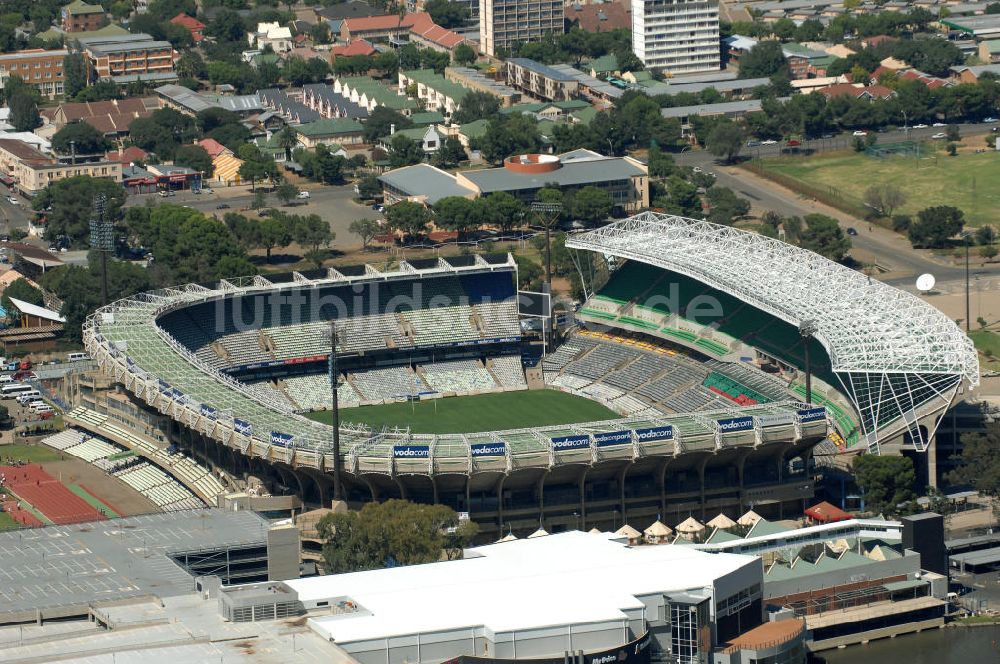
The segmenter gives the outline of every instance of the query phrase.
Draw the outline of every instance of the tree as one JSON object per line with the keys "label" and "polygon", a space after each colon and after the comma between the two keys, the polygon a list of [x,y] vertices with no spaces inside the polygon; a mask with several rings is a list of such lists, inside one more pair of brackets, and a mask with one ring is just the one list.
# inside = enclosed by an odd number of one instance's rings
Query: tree
{"label": "tree", "polygon": [[45,233],[47,239],[53,240],[63,235],[67,236],[74,245],[81,244],[89,234],[89,227],[94,198],[101,192],[107,196],[107,215],[113,219],[118,218],[126,196],[124,188],[119,184],[108,179],[80,175],[68,178],[50,184],[34,198],[33,207],[37,212],[52,207],[47,213]]}
{"label": "tree", "polygon": [[382,192],[382,187],[377,177],[373,175],[368,175],[360,180],[357,184],[359,198],[362,200],[372,200],[379,196]]}
{"label": "tree", "polygon": [[212,177],[214,168],[213,161],[211,157],[203,147],[199,145],[185,145],[178,148],[174,155],[174,164],[187,167],[200,172],[205,180]]}
{"label": "tree", "polygon": [[398,134],[393,136],[390,142],[389,162],[391,168],[398,168],[419,163],[423,160],[424,153],[421,144],[402,134]]}
{"label": "tree", "polygon": [[364,125],[364,137],[366,143],[374,143],[380,138],[391,134],[393,125],[397,131],[412,126],[412,121],[405,116],[383,105],[379,105],[370,114]]}
{"label": "tree", "polygon": [[285,126],[278,134],[277,139],[278,143],[285,151],[286,162],[292,160],[292,150],[298,146],[298,135],[294,128],[290,126]]}
{"label": "tree", "polygon": [[440,26],[448,29],[461,27],[470,16],[470,10],[463,4],[449,0],[428,0],[424,6],[424,11],[428,12],[435,23]]}
{"label": "tree", "polygon": [[453,56],[454,61],[458,64],[465,65],[471,65],[477,58],[475,51],[467,43],[462,42],[454,49]]}
{"label": "tree", "polygon": [[483,136],[476,141],[484,159],[499,166],[507,157],[517,154],[537,152],[541,144],[541,136],[538,130],[536,121],[528,116],[518,114],[502,117],[490,121]]}
{"label": "tree", "polygon": [[329,223],[316,214],[312,214],[304,216],[292,215],[286,217],[290,221],[294,240],[306,249],[307,258],[315,263],[317,258],[322,257],[317,265],[319,267],[331,242],[335,239],[335,234],[331,231]]}
{"label": "tree", "polygon": [[286,205],[291,201],[296,199],[300,191],[299,187],[289,182],[283,182],[276,188],[275,193],[279,200]]}
{"label": "tree", "polygon": [[944,246],[946,242],[960,232],[964,226],[964,212],[952,206],[934,206],[919,211],[916,219],[912,221],[908,230],[908,237],[913,247],[936,248]]}
{"label": "tree", "polygon": [[527,212],[524,204],[512,195],[506,192],[493,192],[485,197],[478,199],[477,204],[479,208],[479,216],[481,223],[494,225],[505,231],[521,225]]}
{"label": "tree", "polygon": [[863,455],[855,458],[852,464],[856,482],[865,499],[866,509],[876,513],[896,513],[896,506],[916,498],[913,490],[916,480],[916,475],[912,460],[904,456],[895,456]]}
{"label": "tree", "polygon": [[948,141],[953,142],[959,142],[961,139],[960,129],[958,125],[951,124],[947,126],[946,131],[946,137]]}
{"label": "tree", "polygon": [[425,234],[430,218],[430,213],[424,205],[411,201],[401,201],[391,206],[386,209],[386,216],[390,227],[400,231],[409,236]]}
{"label": "tree", "polygon": [[246,34],[247,30],[242,18],[236,11],[224,8],[218,12],[215,16],[208,24],[204,32],[206,36],[214,37],[222,42],[228,42],[244,44],[246,39]]}
{"label": "tree", "polygon": [[613,201],[609,193],[605,190],[595,186],[586,186],[577,191],[573,197],[571,209],[574,216],[587,223],[594,223],[606,220],[613,210]]}
{"label": "tree", "polygon": [[266,250],[266,261],[270,264],[272,249],[276,247],[286,247],[292,242],[292,230],[289,224],[278,218],[264,218],[258,224],[257,234],[256,235],[259,247]]}
{"label": "tree", "polygon": [[[14,93],[10,90],[6,90],[10,113],[11,123],[17,131],[31,131],[40,126],[42,122],[38,111],[37,102],[32,94]],[[7,78],[6,87],[19,87],[16,83],[22,79],[15,76]],[[22,83],[20,87],[30,87]]]}
{"label": "tree", "polygon": [[881,217],[891,217],[894,211],[905,204],[906,198],[902,190],[896,185],[886,183],[872,185],[864,192],[864,201],[866,205],[874,211]]}
{"label": "tree", "polygon": [[740,58],[739,69],[741,77],[746,78],[768,77],[780,73],[790,74],[788,63],[784,56],[781,44],[776,41],[761,41],[751,50]]}
{"label": "tree", "polygon": [[471,543],[479,529],[474,522],[460,520],[455,512],[447,506],[418,504],[398,499],[391,499],[381,503],[366,503],[361,510],[328,514],[321,519],[317,527],[324,544],[323,555],[326,574],[337,574],[395,566],[421,564],[435,562],[442,558],[453,559],[461,557],[463,548]]}
{"label": "tree", "polygon": [[24,278],[18,278],[12,282],[4,289],[0,303],[7,312],[14,312],[15,310],[10,300],[11,297],[40,307],[44,302],[43,293]]}
{"label": "tree", "polygon": [[363,249],[367,250],[372,239],[379,233],[380,229],[378,222],[372,219],[357,219],[349,225],[348,230],[353,234],[357,235],[361,238],[363,245]]}
{"label": "tree", "polygon": [[207,68],[203,59],[199,53],[195,51],[187,51],[179,57],[175,65],[175,69],[180,77],[187,77],[197,79],[204,79],[207,75]]}
{"label": "tree", "polygon": [[462,100],[459,109],[452,115],[452,122],[459,124],[464,124],[482,119],[491,119],[497,117],[500,107],[500,100],[496,96],[483,92],[471,91]]}
{"label": "tree", "polygon": [[718,122],[706,139],[706,148],[715,156],[724,158],[726,162],[732,163],[738,155],[744,144],[745,138],[743,130],[736,124],[732,122]]}
{"label": "tree", "polygon": [[850,238],[845,235],[835,219],[821,214],[808,214],[804,218],[805,227],[801,233],[800,246],[837,262],[842,261],[851,247]]}
{"label": "tree", "polygon": [[751,206],[749,201],[738,196],[729,188],[717,186],[711,186],[707,192],[707,197],[711,207],[708,220],[721,225],[731,225],[734,220],[749,213]]}
{"label": "tree", "polygon": [[437,152],[433,156],[432,161],[435,166],[445,168],[449,168],[457,166],[463,161],[467,160],[468,157],[460,140],[454,136],[449,136],[445,138]]}
{"label": "tree", "polygon": [[1000,2],[994,2],[987,5],[985,9],[985,14],[1000,14]]}
{"label": "tree", "polygon": [[474,201],[460,196],[451,196],[440,199],[434,206],[435,218],[435,224],[442,228],[463,233],[474,228],[480,224],[479,208]]}
{"label": "tree", "polygon": [[258,180],[263,179],[275,180],[278,176],[278,171],[273,159],[262,153],[255,145],[247,143],[239,147],[237,155],[243,162],[239,168],[238,173],[242,180],[251,180],[251,191],[256,191],[255,185]]}
{"label": "tree", "polygon": [[87,86],[87,65],[81,52],[71,52],[64,57],[63,66],[64,88],[64,92],[67,98],[74,97]]}

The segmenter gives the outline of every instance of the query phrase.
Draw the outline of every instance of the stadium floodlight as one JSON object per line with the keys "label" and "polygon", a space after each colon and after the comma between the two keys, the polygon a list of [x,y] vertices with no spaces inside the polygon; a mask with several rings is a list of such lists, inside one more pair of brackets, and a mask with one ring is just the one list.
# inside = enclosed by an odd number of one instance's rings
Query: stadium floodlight
{"label": "stadium floodlight", "polygon": [[102,304],[106,306],[108,302],[107,269],[107,254],[114,250],[113,222],[109,218],[107,212],[107,196],[103,193],[99,193],[94,197],[92,205],[92,212],[90,220],[90,242],[91,248],[99,252],[101,260],[101,272]]}
{"label": "stadium floodlight", "polygon": [[330,353],[328,366],[329,378],[331,388],[332,404],[333,453],[334,459],[333,477],[334,493],[334,500],[338,501],[343,500],[342,483],[342,462],[340,452],[340,427],[339,394],[338,343],[338,332],[335,320],[331,320],[329,330],[322,336],[330,341]]}

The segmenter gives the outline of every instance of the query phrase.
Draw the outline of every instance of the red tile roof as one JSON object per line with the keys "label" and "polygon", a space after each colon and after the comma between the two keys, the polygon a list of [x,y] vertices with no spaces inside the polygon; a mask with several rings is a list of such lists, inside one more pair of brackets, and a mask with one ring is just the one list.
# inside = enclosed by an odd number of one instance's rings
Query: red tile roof
{"label": "red tile roof", "polygon": [[599,4],[567,6],[565,10],[566,21],[577,22],[580,28],[588,32],[605,32],[620,28],[625,29],[631,29],[631,17],[630,8],[619,2],[608,2]]}
{"label": "red tile roof", "polygon": [[447,49],[451,49],[464,42],[465,40],[462,36],[450,30],[448,30],[432,22],[429,24],[422,23],[411,28],[411,34],[416,34],[424,39],[439,45]]}
{"label": "red tile roof", "polygon": [[207,26],[194,18],[186,14],[181,13],[170,20],[170,23],[182,26],[189,30],[194,41],[199,42],[204,39],[202,32]]}
{"label": "red tile roof", "polygon": [[106,153],[106,158],[110,161],[117,161],[125,165],[144,160],[149,155],[146,151],[136,146],[129,146],[123,151],[113,151]]}
{"label": "red tile roof", "polygon": [[894,96],[896,92],[885,86],[876,84],[874,85],[870,85],[864,88],[864,91],[871,95],[873,97],[879,99],[887,99]]}
{"label": "red tile roof", "polygon": [[342,56],[348,57],[353,56],[370,56],[376,54],[376,50],[368,41],[361,39],[351,41],[344,45],[339,45],[332,48],[333,57]]}
{"label": "red tile roof", "polygon": [[196,144],[202,147],[213,159],[220,154],[227,152],[231,153],[232,151],[214,139],[210,138],[206,138],[196,142]]}
{"label": "red tile roof", "polygon": [[409,28],[419,24],[433,22],[429,14],[422,12],[414,12],[403,16],[391,15],[351,18],[344,19],[343,25],[349,32],[379,30],[385,30]]}
{"label": "red tile roof", "polygon": [[820,88],[816,91],[830,99],[841,96],[851,96],[856,97],[862,94],[862,89],[850,83],[840,83]]}

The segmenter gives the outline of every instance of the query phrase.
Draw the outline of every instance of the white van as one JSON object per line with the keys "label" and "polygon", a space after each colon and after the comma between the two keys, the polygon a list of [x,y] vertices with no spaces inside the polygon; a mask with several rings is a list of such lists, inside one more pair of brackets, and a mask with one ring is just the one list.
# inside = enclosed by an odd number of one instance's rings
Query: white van
{"label": "white van", "polygon": [[32,389],[31,390],[18,394],[17,399],[18,403],[24,405],[41,398],[41,394],[38,390]]}
{"label": "white van", "polygon": [[0,384],[10,383],[14,381],[12,374],[0,374]]}
{"label": "white van", "polygon": [[48,404],[43,401],[36,401],[30,405],[31,409],[38,413],[47,412],[53,411],[53,408]]}
{"label": "white van", "polygon": [[70,352],[67,357],[70,362],[78,361],[91,360],[90,356],[84,352]]}

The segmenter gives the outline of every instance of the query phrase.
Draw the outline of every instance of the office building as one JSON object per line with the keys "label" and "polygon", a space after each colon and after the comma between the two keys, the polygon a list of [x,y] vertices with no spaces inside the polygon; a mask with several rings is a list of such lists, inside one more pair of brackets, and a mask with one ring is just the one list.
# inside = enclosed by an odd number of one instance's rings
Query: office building
{"label": "office building", "polygon": [[0,55],[0,88],[4,87],[7,79],[11,76],[17,76],[37,89],[43,97],[53,98],[63,94],[63,61],[69,51],[63,49],[51,50],[31,49]]}
{"label": "office building", "polygon": [[648,70],[673,75],[721,69],[718,0],[632,0],[632,43],[634,52],[643,62]]}
{"label": "office building", "polygon": [[560,0],[479,0],[480,50],[487,55],[496,56],[499,49],[507,49],[516,43],[540,41],[546,33],[560,34],[564,33],[564,6]]}

